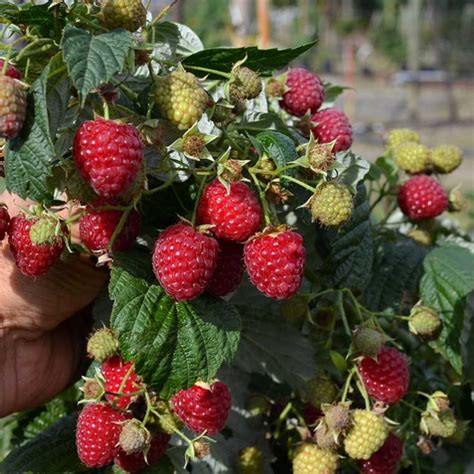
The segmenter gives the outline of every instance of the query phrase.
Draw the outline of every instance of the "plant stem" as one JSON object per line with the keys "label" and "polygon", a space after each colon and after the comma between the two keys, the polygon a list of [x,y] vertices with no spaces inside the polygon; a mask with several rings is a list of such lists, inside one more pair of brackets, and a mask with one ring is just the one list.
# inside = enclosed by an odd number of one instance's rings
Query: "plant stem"
{"label": "plant stem", "polygon": [[343,291],[345,290],[339,290],[337,294],[336,301],[336,305],[341,315],[342,322],[345,330],[346,334],[351,337],[352,336],[352,332],[350,328],[344,308],[343,303]]}
{"label": "plant stem", "polygon": [[177,2],[179,0],[172,0],[172,2],[163,9],[153,20],[150,24],[147,29],[153,28],[168,12]]}
{"label": "plant stem", "polygon": [[249,169],[250,174],[259,194],[259,197],[262,204],[262,207],[264,215],[265,222],[265,226],[271,226],[272,222],[271,221],[270,210],[269,210],[264,191],[261,186],[259,181],[256,175],[250,172],[250,170]]}
{"label": "plant stem", "polygon": [[185,69],[197,70],[198,71],[209,72],[207,73],[218,75],[227,79],[231,79],[231,74],[229,73],[225,73],[225,72],[212,69],[199,66],[195,66],[185,65]]}
{"label": "plant stem", "polygon": [[349,373],[344,385],[344,387],[342,395],[341,402],[345,402],[349,391],[351,381],[356,371],[356,369],[354,366]]}
{"label": "plant stem", "polygon": [[314,194],[316,191],[316,189],[305,183],[293,177],[285,175],[280,176],[280,179],[284,179],[292,182],[310,191]]}

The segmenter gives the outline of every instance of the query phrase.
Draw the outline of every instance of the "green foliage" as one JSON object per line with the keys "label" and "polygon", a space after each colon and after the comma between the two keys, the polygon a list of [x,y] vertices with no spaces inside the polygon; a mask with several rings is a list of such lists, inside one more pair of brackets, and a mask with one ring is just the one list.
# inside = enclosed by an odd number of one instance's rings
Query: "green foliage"
{"label": "green foliage", "polygon": [[149,257],[145,253],[131,252],[120,256],[116,261],[112,273],[110,288],[111,297],[114,301],[112,316],[112,328],[116,330],[119,337],[121,350],[124,357],[135,361],[137,372],[164,397],[168,397],[180,389],[187,388],[198,380],[211,381],[215,376],[222,363],[231,361],[238,345],[240,333],[240,319],[237,310],[231,305],[222,300],[204,297],[194,301],[178,303],[169,298],[159,285],[150,283],[154,278],[146,279],[145,270],[149,265]]}
{"label": "green foliage", "polygon": [[463,369],[461,346],[461,337],[464,325],[464,314],[466,307],[466,298],[469,293],[474,291],[474,255],[470,250],[448,244],[433,250],[424,261],[424,273],[421,283],[421,297],[424,303],[438,312],[443,320],[443,330],[440,337],[432,343],[433,347],[448,360],[456,371],[462,375]]}

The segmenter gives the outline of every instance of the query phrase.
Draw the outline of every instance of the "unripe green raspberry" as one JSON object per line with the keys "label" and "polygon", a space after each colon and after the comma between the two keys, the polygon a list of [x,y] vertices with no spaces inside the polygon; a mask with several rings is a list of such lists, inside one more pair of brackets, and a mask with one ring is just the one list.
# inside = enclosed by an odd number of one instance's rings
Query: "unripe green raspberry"
{"label": "unripe green raspberry", "polygon": [[135,419],[124,422],[119,439],[119,445],[124,452],[129,455],[143,452],[150,445],[151,439],[150,433],[140,421]]}
{"label": "unripe green raspberry", "polygon": [[36,245],[49,244],[53,244],[61,240],[60,231],[60,227],[57,220],[51,217],[45,216],[46,217],[41,217],[31,226],[30,231],[30,238],[32,242]]}
{"label": "unripe green raspberry", "polygon": [[393,152],[394,158],[397,165],[402,169],[408,173],[413,174],[421,173],[429,167],[431,154],[429,148],[421,144],[413,142],[406,142],[396,147]]}
{"label": "unripe green raspberry", "polygon": [[430,436],[445,438],[449,438],[455,434],[457,425],[454,414],[451,409],[448,409],[437,413],[426,411],[422,416],[420,424],[420,428],[422,432]]}
{"label": "unripe green raspberry", "polygon": [[456,187],[450,191],[448,195],[448,206],[449,212],[460,212],[466,209],[468,206],[467,202],[463,195],[461,191],[458,187]]}
{"label": "unripe green raspberry", "polygon": [[13,139],[19,134],[23,127],[25,119],[27,102],[25,91],[18,80],[14,78],[0,74],[0,138]]}
{"label": "unripe green raspberry", "polygon": [[328,377],[324,376],[318,376],[306,382],[305,396],[306,400],[310,403],[316,408],[320,408],[322,404],[330,404],[334,402],[337,396],[338,392],[338,388]]}
{"label": "unripe green raspberry", "polygon": [[262,92],[262,83],[258,73],[246,67],[237,67],[233,72],[233,76],[229,88],[231,96],[238,93],[242,99],[252,99],[257,97]]}
{"label": "unripe green raspberry", "polygon": [[270,78],[267,82],[265,90],[267,96],[272,97],[278,98],[282,97],[285,92],[285,84],[281,81],[277,79],[274,78]]}
{"label": "unripe green raspberry", "polygon": [[321,449],[325,449],[334,450],[338,449],[338,444],[336,440],[336,436],[334,432],[330,430],[326,423],[323,423],[318,426],[315,432],[314,438],[317,444]]}
{"label": "unripe green raspberry", "polygon": [[360,327],[355,331],[353,339],[353,346],[356,352],[366,356],[375,357],[379,352],[386,340],[386,338],[383,333],[379,330],[374,328],[364,327]]}
{"label": "unripe green raspberry", "polygon": [[340,433],[348,427],[350,423],[350,412],[348,403],[341,402],[336,405],[327,405],[322,407],[325,422],[330,430]]}
{"label": "unripe green raspberry", "polygon": [[352,195],[349,189],[346,185],[332,182],[326,182],[318,187],[310,202],[310,208],[313,220],[318,220],[322,225],[330,227],[336,227],[345,223],[352,215],[354,205]]}
{"label": "unripe green raspberry", "polygon": [[469,421],[461,420],[456,420],[456,429],[454,433],[454,434],[447,438],[446,439],[447,442],[451,444],[457,445],[461,445],[465,441],[466,435],[469,430]]}
{"label": "unripe green raspberry", "polygon": [[440,145],[432,150],[431,155],[431,161],[435,169],[440,173],[449,173],[453,171],[458,168],[461,163],[463,159],[463,154],[462,150],[458,147],[454,145]]}
{"label": "unripe green raspberry", "polygon": [[427,339],[436,339],[438,336],[442,328],[442,322],[437,312],[425,306],[416,306],[411,309],[408,325],[409,323],[409,329],[413,334],[418,335]]}
{"label": "unripe green raspberry", "polygon": [[264,456],[261,450],[258,447],[252,446],[246,448],[241,451],[239,457],[237,461],[238,473],[241,474],[262,474],[264,465]]}
{"label": "unripe green raspberry", "polygon": [[294,295],[288,299],[283,301],[280,307],[280,313],[285,320],[291,323],[298,323],[303,321],[306,317],[308,313],[308,303],[306,298],[300,295]]}
{"label": "unripe green raspberry", "polygon": [[335,473],[339,464],[338,454],[332,451],[319,448],[317,445],[310,443],[306,443],[298,448],[296,455],[293,461],[293,474],[331,474]]}
{"label": "unripe green raspberry", "polygon": [[248,412],[253,416],[257,416],[262,415],[268,413],[270,408],[270,404],[268,400],[264,395],[260,394],[255,394],[250,396],[246,403],[245,407]]}
{"label": "unripe green raspberry", "polygon": [[100,362],[102,362],[116,354],[119,348],[119,342],[113,330],[106,328],[101,328],[94,333],[89,339],[87,345],[87,351],[90,357]]}
{"label": "unripe green raspberry", "polygon": [[195,158],[199,158],[206,145],[206,143],[203,138],[203,134],[194,134],[196,135],[191,135],[186,138],[183,144],[183,151],[188,155]]}
{"label": "unripe green raspberry", "polygon": [[124,28],[131,32],[134,32],[145,25],[146,19],[146,10],[141,0],[105,0],[101,9],[101,22],[106,28],[111,30],[119,28]]}
{"label": "unripe green raspberry", "polygon": [[177,69],[168,75],[156,78],[156,83],[155,100],[161,114],[180,129],[184,130],[189,128],[200,119],[206,108],[208,100],[208,96],[205,90],[201,86],[197,78],[192,74],[187,72],[182,69]]}
{"label": "unripe green raspberry", "polygon": [[398,129],[394,129],[390,130],[387,136],[387,148],[391,149],[395,148],[403,143],[409,142],[420,143],[420,138],[417,132],[407,128],[400,128]]}
{"label": "unripe green raspberry", "polygon": [[358,409],[352,411],[352,426],[348,432],[344,441],[344,447],[347,454],[353,459],[368,459],[377,451],[382,447],[388,435],[388,427],[383,417],[371,411]]}
{"label": "unripe green raspberry", "polygon": [[332,145],[328,144],[321,144],[315,143],[308,151],[308,161],[311,169],[316,172],[326,172],[331,166],[335,160],[335,156],[332,150]]}

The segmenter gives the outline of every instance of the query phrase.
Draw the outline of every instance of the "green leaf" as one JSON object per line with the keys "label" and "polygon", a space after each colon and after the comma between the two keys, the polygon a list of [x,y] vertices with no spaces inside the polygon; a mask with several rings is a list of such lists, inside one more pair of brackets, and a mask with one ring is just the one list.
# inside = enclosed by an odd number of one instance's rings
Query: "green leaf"
{"label": "green leaf", "polygon": [[331,360],[334,365],[338,370],[338,371],[342,373],[346,372],[347,368],[347,362],[345,358],[339,352],[330,350],[332,351],[329,352]]}
{"label": "green leaf", "polygon": [[154,38],[154,55],[158,60],[163,58],[170,59],[180,57],[188,56],[203,49],[203,44],[197,35],[187,26],[182,24],[170,22],[157,23],[153,31],[149,32],[150,37]]}
{"label": "green leaf", "polygon": [[5,172],[8,190],[25,199],[29,198],[39,201],[52,200],[52,187],[48,181],[56,155],[49,124],[48,111],[47,88],[50,65],[47,65],[40,77],[33,84],[28,96],[27,113],[24,127],[17,138],[8,142],[5,148]]}
{"label": "green leaf", "polygon": [[336,100],[346,89],[350,89],[351,88],[342,86],[336,85],[334,85],[329,82],[324,82],[324,88],[325,92],[324,103],[328,105],[333,104]]}
{"label": "green leaf", "polygon": [[291,133],[285,124],[279,116],[272,112],[267,112],[263,113],[259,112],[247,112],[239,123],[235,125],[235,128],[240,131],[244,131],[250,134],[260,133],[264,131],[275,130],[285,134],[291,137]]}
{"label": "green leaf", "polygon": [[427,256],[424,262],[424,272],[421,282],[421,296],[423,303],[439,312],[443,322],[443,330],[438,339],[430,344],[453,366],[458,373],[462,375],[463,369],[460,339],[463,331],[466,300],[467,295],[474,290],[474,256],[468,249],[452,245],[446,245],[435,249]]}
{"label": "green leaf", "polygon": [[316,40],[296,48],[280,50],[276,49],[268,49],[262,50],[254,46],[250,47],[232,48],[216,48],[206,49],[185,58],[182,62],[183,66],[199,76],[208,76],[212,78],[219,78],[220,76],[205,71],[201,71],[195,68],[202,67],[223,72],[230,72],[235,63],[242,60],[247,56],[245,66],[258,72],[264,76],[270,76],[274,70],[280,69],[286,66],[292,61],[315,45]]}
{"label": "green leaf", "polygon": [[[274,162],[277,167],[283,167],[289,164],[289,163],[298,159],[298,155],[293,140],[286,135],[277,131],[269,131],[260,133],[256,136],[256,140],[263,150]],[[279,176],[294,176],[296,172],[296,168],[292,168],[284,171]],[[286,186],[290,184],[287,180],[280,181]]]}
{"label": "green leaf", "polygon": [[50,61],[47,88],[47,105],[49,114],[50,132],[51,136],[55,137],[58,130],[63,124],[66,114],[70,97],[71,81],[68,75],[62,55],[59,53]]}
{"label": "green leaf", "polygon": [[119,255],[115,261],[110,284],[110,294],[114,303],[112,315],[112,326],[118,333],[122,353],[127,360],[134,359],[138,372],[148,384],[157,390],[161,396],[167,398],[180,389],[188,388],[198,380],[211,381],[223,363],[231,361],[238,345],[240,334],[240,317],[234,306],[220,299],[203,296],[194,301],[177,303],[165,294],[164,290],[156,283],[149,268],[151,259],[148,253],[137,251]]}
{"label": "green leaf", "polygon": [[382,174],[388,182],[392,186],[396,184],[398,180],[398,168],[394,161],[391,157],[385,156],[381,156],[372,164],[369,178],[373,180],[378,180]]}
{"label": "green leaf", "polygon": [[382,241],[377,250],[371,278],[365,289],[363,298],[366,306],[373,311],[382,311],[390,307],[397,312],[402,312],[411,308],[416,302],[419,281],[423,271],[422,264],[427,252],[425,248],[418,245],[411,239],[395,233],[395,239],[391,241]]}
{"label": "green leaf", "polygon": [[0,472],[13,473],[22,473],[26,472],[39,473],[68,472],[74,471],[78,472],[82,472],[87,470],[78,458],[75,441],[75,429],[77,421],[77,413],[72,415],[65,417],[44,431],[34,439],[19,447],[12,451],[0,465]]}
{"label": "green leaf", "polygon": [[79,92],[83,103],[91,90],[110,80],[114,75],[122,70],[126,59],[132,45],[132,39],[130,33],[124,30],[116,30],[93,37],[88,31],[70,26],[66,26],[61,44],[70,75],[75,86]]}
{"label": "green leaf", "polygon": [[357,194],[357,186],[365,177],[369,171],[371,166],[369,162],[356,155],[353,152],[349,151],[343,154],[338,154],[335,167],[334,168],[338,173],[338,180],[350,187],[353,193]]}
{"label": "green leaf", "polygon": [[370,217],[370,206],[367,200],[365,186],[360,183],[354,203],[354,211],[349,221],[340,229],[319,230],[316,235],[316,246],[323,245],[329,245],[330,253],[324,261],[322,270],[327,276],[331,285],[337,288],[358,288],[363,290],[370,281],[374,257],[374,247]]}
{"label": "green leaf", "polygon": [[[243,328],[239,348],[233,364],[248,373],[254,372],[268,375],[278,383],[286,383],[295,388],[304,386],[304,381],[316,372],[314,349],[309,340],[294,327],[277,317],[271,317],[264,319],[255,316],[255,308],[239,307],[243,322]],[[261,315],[262,309],[257,312]]]}

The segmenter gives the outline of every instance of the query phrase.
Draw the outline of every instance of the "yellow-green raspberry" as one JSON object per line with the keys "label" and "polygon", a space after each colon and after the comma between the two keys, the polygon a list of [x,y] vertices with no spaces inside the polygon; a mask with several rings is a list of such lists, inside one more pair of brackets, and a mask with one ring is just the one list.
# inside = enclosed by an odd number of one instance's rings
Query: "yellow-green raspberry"
{"label": "yellow-green raspberry", "polygon": [[134,32],[145,25],[147,12],[141,0],[105,0],[102,6],[101,13],[101,22],[106,28],[112,30],[112,29],[123,28],[131,32]]}
{"label": "yellow-green raspberry", "polygon": [[407,142],[401,144],[394,149],[393,153],[396,164],[402,169],[408,173],[413,174],[421,173],[429,167],[431,154],[429,148],[424,145],[414,142]]}
{"label": "yellow-green raspberry", "polygon": [[231,97],[237,93],[244,99],[252,99],[258,97],[262,90],[262,82],[258,73],[247,67],[238,67],[233,72],[233,78],[230,84],[230,89]]}
{"label": "yellow-green raspberry", "polygon": [[390,130],[387,136],[387,148],[393,149],[402,144],[402,143],[411,142],[420,143],[420,138],[417,132],[407,128],[399,128]]}
{"label": "yellow-green raspberry", "polygon": [[374,452],[378,451],[384,443],[388,435],[388,427],[383,417],[371,411],[359,409],[352,411],[352,427],[348,432],[344,441],[344,447],[347,454],[353,459],[362,459],[366,460],[370,458]]}
{"label": "yellow-green raspberry", "polygon": [[428,307],[419,305],[412,308],[410,314],[408,323],[410,332],[416,335],[429,339],[435,339],[440,333],[442,326],[442,322],[437,312]]}
{"label": "yellow-green raspberry", "polygon": [[161,114],[180,129],[189,129],[196,122],[200,119],[205,110],[208,100],[208,96],[205,90],[201,86],[196,76],[181,69],[179,69],[166,76],[158,77],[156,81],[156,85],[155,100]]}
{"label": "yellow-green raspberry", "polygon": [[332,182],[327,182],[319,186],[312,198],[310,202],[310,209],[313,220],[319,221],[322,225],[330,227],[336,227],[345,223],[352,215],[354,205],[352,195],[349,189],[346,185]]}
{"label": "yellow-green raspberry", "polygon": [[87,345],[87,351],[90,357],[100,362],[102,362],[116,354],[118,352],[119,342],[113,330],[107,328],[103,328],[96,331],[89,339]]}
{"label": "yellow-green raspberry", "polygon": [[420,426],[422,432],[431,436],[444,438],[448,438],[454,435],[456,431],[457,425],[456,419],[452,410],[448,409],[437,413],[425,412],[422,416]]}
{"label": "yellow-green raspberry", "polygon": [[264,456],[261,450],[258,447],[252,446],[246,448],[241,451],[239,457],[237,461],[238,473],[241,474],[262,474],[264,465]]}
{"label": "yellow-green raspberry", "polygon": [[293,474],[332,474],[336,472],[339,464],[338,454],[330,450],[320,448],[316,445],[311,443],[306,443],[298,448],[296,455],[293,461]]}
{"label": "yellow-green raspberry", "polygon": [[438,172],[443,173],[449,173],[453,171],[458,168],[461,163],[463,159],[463,154],[462,150],[458,147],[454,145],[440,145],[432,150],[431,155],[431,161],[434,167]]}
{"label": "yellow-green raspberry", "polygon": [[338,393],[338,389],[336,385],[326,376],[318,376],[311,379],[306,383],[305,396],[306,400],[310,403],[316,408],[320,408],[322,404],[329,404],[333,403],[336,399]]}

